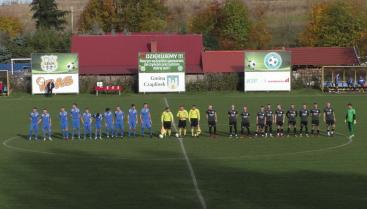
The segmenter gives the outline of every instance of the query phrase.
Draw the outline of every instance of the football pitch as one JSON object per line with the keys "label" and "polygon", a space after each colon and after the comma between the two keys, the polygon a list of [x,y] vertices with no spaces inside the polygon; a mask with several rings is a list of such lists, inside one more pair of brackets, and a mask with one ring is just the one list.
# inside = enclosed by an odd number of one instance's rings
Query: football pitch
{"label": "football pitch", "polygon": [[[51,98],[21,94],[16,94],[8,98],[1,97],[0,156],[0,209],[7,209],[158,209],[351,209],[364,209],[367,205],[367,120],[367,100],[365,95],[326,95],[315,90],[303,90],[290,93],[258,93],[216,92],[174,94],[129,94],[120,96],[110,95],[58,95]],[[174,137],[165,139],[142,137],[96,141],[65,141],[60,138],[58,115],[60,107],[65,106],[69,111],[73,102],[77,102],[82,112],[86,106],[90,108],[91,112],[102,112],[107,107],[114,108],[119,104],[125,112],[132,103],[136,104],[139,111],[144,103],[149,103],[151,107],[154,133],[158,134],[160,127],[160,116],[167,102],[175,115],[179,105],[184,104],[188,110],[195,103],[201,111],[203,135],[198,138],[186,137],[182,140]],[[282,104],[287,110],[290,104],[295,104],[298,110],[305,102],[310,108],[313,102],[318,102],[321,110],[328,100],[332,103],[336,113],[337,122],[336,129],[337,133],[334,137],[244,138],[228,138],[227,112],[233,103],[239,112],[246,103],[251,115],[251,131],[255,129],[255,115],[261,105],[272,104],[274,110],[276,104]],[[54,141],[26,141],[29,127],[28,115],[34,105],[40,109],[47,106],[53,120]],[[209,104],[213,104],[218,114],[218,129],[220,136],[214,139],[207,137],[207,124],[204,118],[204,113]],[[358,124],[355,138],[349,140],[344,122],[346,105],[350,101],[356,109]],[[321,131],[325,133],[325,128],[322,124]]]}

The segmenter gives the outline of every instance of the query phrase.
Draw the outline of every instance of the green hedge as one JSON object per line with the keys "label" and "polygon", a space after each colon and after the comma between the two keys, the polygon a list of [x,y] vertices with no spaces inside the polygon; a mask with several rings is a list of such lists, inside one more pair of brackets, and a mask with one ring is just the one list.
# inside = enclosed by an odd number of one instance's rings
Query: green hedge
{"label": "green hedge", "polygon": [[203,79],[199,79],[195,81],[191,81],[187,83],[186,88],[188,92],[209,91],[232,91],[243,90],[243,74],[231,73],[216,73],[214,74],[208,74],[204,75]]}

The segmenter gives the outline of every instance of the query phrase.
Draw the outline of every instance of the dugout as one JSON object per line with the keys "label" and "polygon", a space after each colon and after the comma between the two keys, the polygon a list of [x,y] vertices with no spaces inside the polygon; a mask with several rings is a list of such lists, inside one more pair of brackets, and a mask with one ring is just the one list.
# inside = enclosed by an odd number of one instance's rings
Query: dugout
{"label": "dugout", "polygon": [[10,94],[10,87],[9,74],[7,70],[0,70],[0,96],[9,96]]}
{"label": "dugout", "polygon": [[365,92],[367,89],[366,79],[367,79],[367,66],[323,66],[321,73],[321,88],[323,92],[334,93],[342,93],[361,92]]}

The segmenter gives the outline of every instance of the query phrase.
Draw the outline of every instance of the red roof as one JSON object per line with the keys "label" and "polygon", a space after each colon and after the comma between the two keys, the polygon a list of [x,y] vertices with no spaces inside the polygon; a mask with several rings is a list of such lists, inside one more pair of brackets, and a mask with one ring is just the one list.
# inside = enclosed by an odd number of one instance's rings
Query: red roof
{"label": "red roof", "polygon": [[[291,52],[292,56],[292,65],[311,65],[316,66],[335,65],[333,66],[340,65],[344,66],[349,65],[358,65],[359,63],[357,56],[353,48],[325,47],[318,47],[314,48],[308,47],[304,47],[302,48],[290,48],[284,49]],[[244,51],[206,51],[202,53],[203,73],[226,72],[244,72]]]}
{"label": "red roof", "polygon": [[135,34],[125,35],[121,34],[113,35],[75,35],[72,39],[72,43],[71,52],[80,54],[79,55],[80,74],[136,74],[138,70],[138,52],[149,52],[151,47],[156,48],[158,52],[184,52],[186,60],[186,73],[202,73],[201,64],[201,52],[203,47],[201,35],[185,35],[173,34],[151,33],[145,33],[143,34]]}
{"label": "red roof", "polygon": [[292,52],[292,65],[311,65],[315,66],[336,65],[358,65],[359,63],[358,58],[355,52],[354,48],[332,47],[302,47],[298,48],[291,48],[285,49]]}

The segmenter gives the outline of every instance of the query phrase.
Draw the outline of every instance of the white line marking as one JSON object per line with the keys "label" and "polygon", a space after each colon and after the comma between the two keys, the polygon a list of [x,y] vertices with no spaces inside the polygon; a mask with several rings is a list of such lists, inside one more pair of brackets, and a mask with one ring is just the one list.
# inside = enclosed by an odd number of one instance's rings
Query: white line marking
{"label": "white line marking", "polygon": [[[63,153],[49,152],[27,149],[10,145],[9,143],[19,137],[11,137],[3,141],[3,146],[11,150],[22,152],[34,153],[39,154],[56,155],[68,157],[91,158],[104,159],[125,160],[148,161],[166,161],[183,160],[186,158],[182,157],[160,158],[130,158],[118,157],[98,156],[94,156],[76,155]],[[294,152],[285,153],[271,154],[249,155],[230,156],[214,157],[201,157],[193,158],[191,159],[210,160],[238,160],[258,158],[265,157],[273,157],[282,156],[297,155],[313,153],[318,152],[323,152],[332,150],[336,150],[347,146],[351,144],[354,140],[350,139],[345,143],[330,147],[322,148],[313,150],[309,150]],[[339,134],[338,135],[345,137],[345,135]]]}
{"label": "white line marking", "polygon": [[104,159],[123,160],[127,160],[146,161],[163,161],[180,160],[184,160],[184,158],[183,157],[179,158],[139,158],[141,159],[135,158],[128,158],[118,157],[98,156],[76,155],[72,154],[60,153],[53,152],[49,152],[34,150],[22,148],[7,144],[17,138],[19,137],[12,137],[5,140],[4,140],[2,144],[7,148],[11,150],[22,152],[34,153],[38,154],[55,155],[69,157],[88,158],[88,159],[92,158],[99,159]]}
{"label": "white line marking", "polygon": [[[195,189],[197,195],[201,205],[203,209],[207,209],[207,205],[205,200],[203,196],[199,187],[197,179],[193,168],[190,160],[187,154],[182,138],[178,138],[179,143],[188,168],[192,179],[193,185]],[[166,97],[164,97],[165,104],[168,108],[169,105],[168,101]],[[173,121],[173,127],[175,130],[176,133],[178,131],[175,123]]]}

